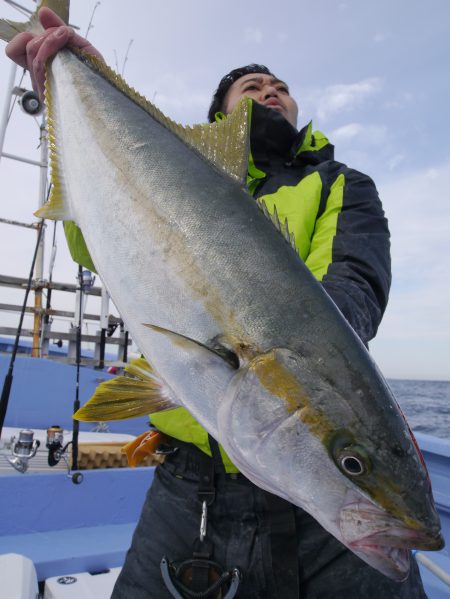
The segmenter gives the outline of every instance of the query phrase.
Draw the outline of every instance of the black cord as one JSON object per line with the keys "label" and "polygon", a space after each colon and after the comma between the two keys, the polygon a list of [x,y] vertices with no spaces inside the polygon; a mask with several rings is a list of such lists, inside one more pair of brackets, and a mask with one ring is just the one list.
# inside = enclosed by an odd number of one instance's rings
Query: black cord
{"label": "black cord", "polygon": [[2,431],[8,405],[13,378],[13,370],[20,339],[29,293],[31,289],[35,265],[44,227],[44,222],[42,219],[38,225],[38,232],[37,241],[33,257],[22,309],[10,361],[8,372],[5,377],[4,383],[0,400],[0,437]]}

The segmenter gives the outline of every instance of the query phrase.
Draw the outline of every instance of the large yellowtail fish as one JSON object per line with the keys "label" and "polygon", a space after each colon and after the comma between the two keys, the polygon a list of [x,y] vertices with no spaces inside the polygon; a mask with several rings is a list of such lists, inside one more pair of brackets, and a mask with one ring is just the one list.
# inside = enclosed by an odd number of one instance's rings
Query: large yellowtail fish
{"label": "large yellowtail fish", "polygon": [[[98,60],[66,49],[58,53],[49,66],[46,94],[49,122],[53,191],[49,203],[38,213],[45,218],[74,220],[81,229],[95,265],[133,337],[153,369],[134,367],[135,379],[121,377],[77,413],[79,419],[117,418],[183,406],[220,442],[241,472],[261,487],[305,509],[331,533],[366,562],[392,578],[402,581],[409,573],[409,548],[429,550],[442,548],[443,542],[425,465],[392,393],[366,350],[294,249],[287,226],[280,226],[275,213],[270,219],[264,205],[258,205],[245,190],[250,102],[243,99],[232,115],[219,124],[183,128],[171,121]],[[19,29],[17,25],[1,23],[0,35],[7,40]]]}

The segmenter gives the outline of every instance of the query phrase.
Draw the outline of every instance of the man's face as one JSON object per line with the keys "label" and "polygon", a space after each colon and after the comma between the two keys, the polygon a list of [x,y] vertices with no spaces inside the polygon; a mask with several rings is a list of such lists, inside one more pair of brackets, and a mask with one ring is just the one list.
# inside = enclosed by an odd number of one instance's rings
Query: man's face
{"label": "man's face", "polygon": [[223,112],[227,114],[231,113],[234,107],[242,97],[246,96],[267,107],[280,112],[295,128],[297,125],[298,107],[295,101],[290,95],[287,84],[270,75],[258,73],[253,73],[244,75],[235,81],[229,89],[225,97],[223,107]]}

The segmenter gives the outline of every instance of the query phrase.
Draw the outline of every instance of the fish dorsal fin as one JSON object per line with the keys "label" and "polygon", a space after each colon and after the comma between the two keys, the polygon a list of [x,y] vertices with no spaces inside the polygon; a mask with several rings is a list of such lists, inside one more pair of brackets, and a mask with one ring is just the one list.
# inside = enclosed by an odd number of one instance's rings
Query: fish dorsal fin
{"label": "fish dorsal fin", "polygon": [[274,206],[274,210],[272,214],[270,212],[264,200],[265,199],[257,198],[256,202],[258,206],[266,217],[272,222],[275,227],[296,252],[298,255],[299,252],[295,242],[295,237],[293,233],[289,231],[288,218],[285,219],[284,223],[280,222],[276,206]]}
{"label": "fish dorsal fin", "polygon": [[210,124],[201,124],[191,127],[181,128],[180,137],[213,164],[232,178],[244,185],[246,181],[248,168],[249,144],[250,118],[251,110],[249,98],[243,98],[236,106],[232,113],[221,121]]}
{"label": "fish dorsal fin", "polygon": [[186,127],[174,121],[165,115],[153,104],[129,85],[121,76],[99,59],[75,49],[70,50],[105,78],[113,85],[169,130],[220,170],[244,186],[246,182],[250,140],[251,100],[244,97],[236,106],[231,114],[218,123],[200,124]]}
{"label": "fish dorsal fin", "polygon": [[[243,98],[228,117],[217,123],[196,125],[184,127],[164,115],[159,109],[126,83],[124,79],[98,58],[76,49],[69,50],[91,68],[105,78],[120,91],[144,110],[152,117],[196,151],[217,168],[239,183],[245,186],[249,151],[249,135],[251,112],[251,100]],[[63,170],[60,166],[59,161],[57,137],[58,137],[57,126],[58,118],[51,88],[49,74],[47,70],[45,97],[48,117],[49,153],[51,169],[51,180],[52,186],[49,201],[34,214],[39,217],[54,220],[75,220],[66,201],[67,196]]]}
{"label": "fish dorsal fin", "polygon": [[168,386],[153,370],[145,359],[139,358],[126,367],[125,372],[132,376],[118,376],[99,385],[91,399],[73,415],[74,419],[82,421],[106,421],[123,419],[146,415],[179,407],[179,403],[172,391]]}

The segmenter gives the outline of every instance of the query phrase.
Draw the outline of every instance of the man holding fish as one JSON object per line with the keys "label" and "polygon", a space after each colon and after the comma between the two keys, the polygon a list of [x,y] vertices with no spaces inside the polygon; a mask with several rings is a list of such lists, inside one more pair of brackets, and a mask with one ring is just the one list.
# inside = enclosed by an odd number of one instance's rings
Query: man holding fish
{"label": "man holding fish", "polygon": [[[245,400],[235,415],[233,403],[210,411],[220,413],[220,423],[211,422],[209,429],[218,432],[222,447],[172,395],[170,409],[152,412],[151,423],[166,436],[159,450],[167,455],[164,465],[158,468],[113,597],[127,599],[207,596],[240,597],[247,599],[425,598],[416,563],[408,558],[409,548],[439,549],[442,543],[425,473],[412,480],[421,459],[409,436],[400,417],[391,427],[398,434],[369,440],[347,425],[340,411],[352,413],[362,396],[374,397],[364,410],[376,436],[382,428],[375,426],[384,394],[375,375],[368,375],[366,387],[349,382],[352,398],[344,409],[339,402],[339,370],[344,380],[362,354],[362,368],[370,368],[369,359],[341,322],[335,338],[326,323],[322,336],[330,335],[330,351],[324,359],[318,353],[313,366],[324,378],[319,385],[308,361],[315,348],[307,342],[311,331],[306,324],[302,358],[279,342],[266,347],[256,333],[262,350],[221,334],[195,345],[195,339],[152,325],[152,335],[161,335],[162,346],[181,348],[184,357],[202,352],[214,375],[227,382],[227,397]],[[209,110],[209,121],[223,123],[245,96],[252,99],[247,189],[285,236],[365,345],[375,334],[386,306],[390,282],[389,233],[375,186],[369,178],[333,160],[333,149],[324,135],[307,126],[297,132],[297,106],[286,84],[262,65],[250,65],[232,71],[220,81]],[[81,50],[101,62],[101,54],[46,7],[38,14],[45,33],[21,32],[7,46],[7,56],[30,71],[34,87],[43,98],[46,61],[66,46]],[[271,458],[277,446],[297,428],[278,426],[275,443],[255,446],[268,429],[258,429],[253,437],[238,421],[247,423],[245,410],[256,389],[274,414],[279,410],[273,398],[311,434],[299,447],[298,456],[285,455],[271,466]],[[310,300],[296,304],[289,299],[291,289],[280,284],[277,291],[280,301],[287,297],[286,322],[305,319],[315,311],[315,298],[334,313],[315,287]],[[71,252],[77,261],[94,269],[78,226],[66,223]],[[168,395],[172,391],[141,362],[132,372],[138,378],[151,378]],[[335,339],[344,337],[350,345],[348,360],[343,357]],[[335,409],[325,415],[324,400],[335,397]],[[224,449],[227,426],[237,433]],[[303,461],[302,477],[295,482],[295,469]],[[380,469],[376,456],[382,456],[386,470]],[[271,319],[270,308],[260,318]],[[305,386],[297,384],[298,371]],[[306,492],[297,500],[301,485]],[[269,259],[262,250],[259,260]],[[414,492],[421,494],[416,506]],[[317,392],[317,405],[310,399]],[[223,253],[232,250],[225,243]],[[328,373],[331,366],[337,378]]]}

